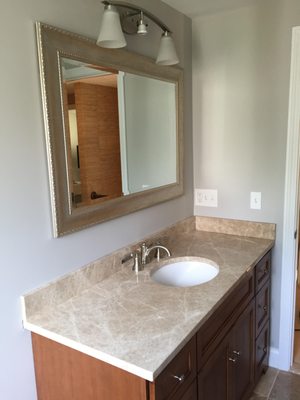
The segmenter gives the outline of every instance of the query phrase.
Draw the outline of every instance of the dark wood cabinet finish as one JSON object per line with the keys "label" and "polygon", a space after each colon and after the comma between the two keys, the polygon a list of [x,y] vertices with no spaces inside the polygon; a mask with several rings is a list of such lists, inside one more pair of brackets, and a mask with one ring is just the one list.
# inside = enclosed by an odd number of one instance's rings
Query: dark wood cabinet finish
{"label": "dark wood cabinet finish", "polygon": [[254,371],[253,367],[254,361],[254,334],[255,305],[253,299],[239,317],[229,332],[223,339],[221,343],[202,367],[199,372],[198,379],[198,400],[238,400],[247,399],[252,391],[254,383]]}
{"label": "dark wood cabinet finish", "polygon": [[269,319],[270,305],[270,281],[268,280],[265,284],[260,290],[256,296],[256,336],[258,336],[261,330],[266,323]]}
{"label": "dark wood cabinet finish", "polygon": [[153,393],[155,400],[164,400],[173,399],[173,395],[179,390],[183,393],[195,378],[196,376],[196,337],[193,337],[160,374],[154,383],[150,383],[150,392]]}
{"label": "dark wood cabinet finish", "polygon": [[198,377],[198,400],[208,400],[212,399],[217,400],[225,400],[229,399],[229,389],[228,382],[229,384],[228,375],[229,373],[228,366],[229,342],[228,337],[225,337],[209,358],[207,362],[203,365],[199,372]]}
{"label": "dark wood cabinet finish", "polygon": [[248,398],[252,391],[254,386],[254,356],[255,334],[255,303],[253,299],[240,316],[234,326],[230,338],[230,343],[229,356],[228,358],[232,371],[229,376],[233,379],[230,383],[230,398],[236,400],[248,399]]}
{"label": "dark wood cabinet finish", "polygon": [[256,278],[256,322],[255,320],[256,328],[255,351],[255,367],[254,365],[255,382],[258,382],[261,376],[268,369],[269,349],[270,325],[270,305],[271,277],[271,250],[259,261],[255,268]]}
{"label": "dark wood cabinet finish", "polygon": [[149,382],[125,371],[50,340],[32,333],[32,336],[38,396],[39,400],[182,400],[245,400],[249,399],[254,386],[267,367],[269,351],[269,319],[271,259],[270,252],[261,259],[253,270],[246,273],[242,280],[231,291],[194,336],[174,358],[153,382]]}
{"label": "dark wood cabinet finish", "polygon": [[262,373],[266,371],[268,363],[269,351],[269,325],[268,320],[265,325],[256,340],[255,357],[255,380],[258,381],[258,380],[262,374]]}
{"label": "dark wood cabinet finish", "polygon": [[246,276],[208,320],[197,334],[197,358],[199,372],[198,377],[198,400],[219,400],[245,400],[249,398],[254,387],[262,373],[266,371],[268,363],[269,347],[270,286],[271,262],[271,251],[259,261],[253,271]]}
{"label": "dark wood cabinet finish", "polygon": [[257,293],[270,278],[271,264],[271,252],[268,252],[257,264],[255,269],[256,275],[256,291]]}
{"label": "dark wood cabinet finish", "polygon": [[254,296],[254,271],[250,271],[240,283],[224,301],[206,322],[200,329],[197,335],[197,354],[198,370],[206,362],[208,358],[216,348],[227,333],[231,328],[239,315]]}
{"label": "dark wood cabinet finish", "polygon": [[173,400],[197,400],[197,382],[195,379],[194,381],[188,388],[183,395],[179,392],[171,399]]}

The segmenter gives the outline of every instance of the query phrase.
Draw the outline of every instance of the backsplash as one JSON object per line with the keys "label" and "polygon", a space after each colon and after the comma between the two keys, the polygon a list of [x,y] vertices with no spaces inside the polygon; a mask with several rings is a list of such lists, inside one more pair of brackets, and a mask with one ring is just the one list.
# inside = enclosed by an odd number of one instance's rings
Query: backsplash
{"label": "backsplash", "polygon": [[276,230],[276,225],[272,223],[266,223],[247,221],[219,218],[196,216],[196,230],[219,233],[242,236],[253,237],[258,238],[275,240]]}

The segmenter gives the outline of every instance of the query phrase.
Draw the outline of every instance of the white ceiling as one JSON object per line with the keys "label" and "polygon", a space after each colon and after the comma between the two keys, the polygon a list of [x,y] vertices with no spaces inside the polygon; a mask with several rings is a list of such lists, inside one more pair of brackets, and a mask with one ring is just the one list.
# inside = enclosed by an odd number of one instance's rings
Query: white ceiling
{"label": "white ceiling", "polygon": [[218,12],[220,11],[242,7],[255,1],[256,0],[161,0],[165,3],[169,5],[175,9],[192,18],[199,16],[203,14]]}

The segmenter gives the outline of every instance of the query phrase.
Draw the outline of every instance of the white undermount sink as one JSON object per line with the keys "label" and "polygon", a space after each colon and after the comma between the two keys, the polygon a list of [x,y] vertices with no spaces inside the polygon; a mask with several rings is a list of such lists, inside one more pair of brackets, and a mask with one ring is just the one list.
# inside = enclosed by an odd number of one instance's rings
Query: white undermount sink
{"label": "white undermount sink", "polygon": [[219,272],[219,268],[217,264],[210,260],[198,258],[192,258],[194,259],[174,260],[170,260],[170,262],[160,267],[154,269],[151,273],[151,278],[158,283],[170,286],[183,287],[189,287],[199,285],[209,281],[216,277]]}

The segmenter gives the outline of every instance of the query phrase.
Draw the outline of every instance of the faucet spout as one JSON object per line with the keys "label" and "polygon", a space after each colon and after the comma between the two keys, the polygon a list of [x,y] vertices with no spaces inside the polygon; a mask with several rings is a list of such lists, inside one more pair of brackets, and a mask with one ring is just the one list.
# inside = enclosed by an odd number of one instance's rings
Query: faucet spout
{"label": "faucet spout", "polygon": [[170,256],[171,258],[171,253],[169,249],[167,247],[160,244],[156,244],[152,246],[149,247],[148,248],[144,242],[142,245],[141,253],[142,253],[141,261],[144,266],[147,262],[147,258],[153,249],[154,250],[158,250],[157,257],[157,261],[159,261],[160,257],[160,250],[164,250],[169,258]]}

